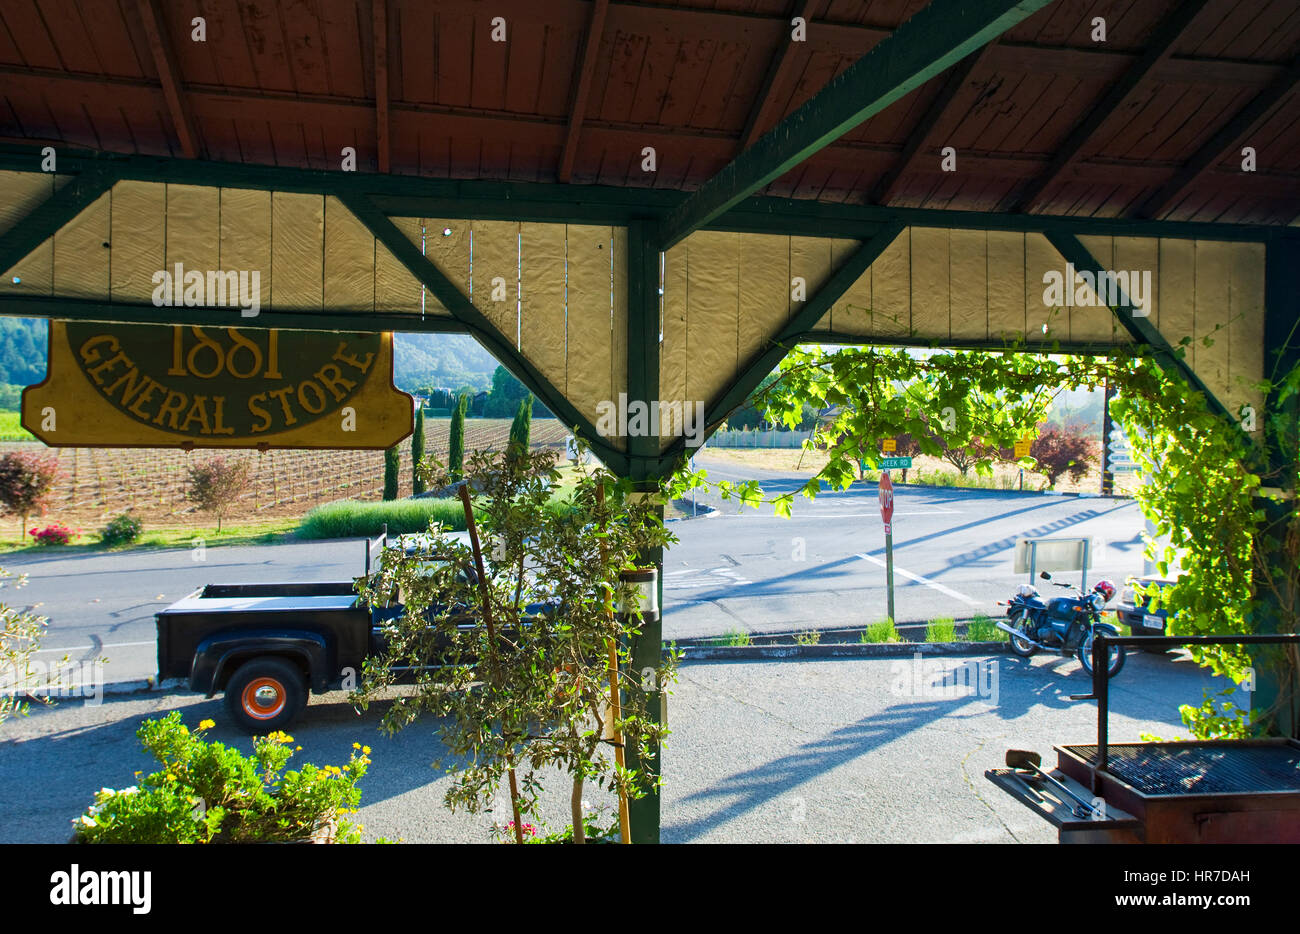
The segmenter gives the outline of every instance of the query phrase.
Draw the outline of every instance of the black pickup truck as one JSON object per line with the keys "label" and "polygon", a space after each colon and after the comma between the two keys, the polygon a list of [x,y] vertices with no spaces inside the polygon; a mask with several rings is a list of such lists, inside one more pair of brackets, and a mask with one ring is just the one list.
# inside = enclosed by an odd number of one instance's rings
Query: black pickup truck
{"label": "black pickup truck", "polygon": [[[384,649],[383,625],[403,611],[399,602],[372,608],[356,592],[356,580],[309,583],[208,584],[157,613],[158,680],[187,677],[190,689],[211,696],[224,690],[227,709],[234,720],[249,732],[264,733],[282,729],[305,708],[309,695],[357,685],[365,658]],[[386,532],[377,539],[366,541],[366,579],[389,543]]]}

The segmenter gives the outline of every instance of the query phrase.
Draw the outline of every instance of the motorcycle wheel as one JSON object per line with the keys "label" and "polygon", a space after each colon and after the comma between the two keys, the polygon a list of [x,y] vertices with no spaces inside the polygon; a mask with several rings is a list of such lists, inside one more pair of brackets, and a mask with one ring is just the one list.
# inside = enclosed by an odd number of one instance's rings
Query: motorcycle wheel
{"label": "motorcycle wheel", "polygon": [[[1085,673],[1091,678],[1093,674],[1092,656],[1093,640],[1093,635],[1091,631],[1079,647],[1078,658]],[[1123,668],[1126,658],[1123,646],[1111,645],[1109,651],[1107,678],[1113,678]]]}
{"label": "motorcycle wheel", "polygon": [[[1029,642],[1018,639],[1016,636],[1008,634],[1008,641],[1009,647],[1014,654],[1024,658],[1030,657],[1037,651],[1037,647]],[[1022,631],[1028,622],[1028,616],[1023,614],[1018,621],[1013,621],[1009,624],[1018,631]]]}

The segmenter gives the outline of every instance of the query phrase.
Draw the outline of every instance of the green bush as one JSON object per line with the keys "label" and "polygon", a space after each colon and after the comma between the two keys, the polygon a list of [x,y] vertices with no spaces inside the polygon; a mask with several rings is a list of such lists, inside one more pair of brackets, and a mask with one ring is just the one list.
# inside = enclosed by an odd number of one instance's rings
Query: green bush
{"label": "green bush", "polygon": [[868,625],[859,640],[864,643],[886,643],[899,642],[900,638],[892,619],[887,618]]}
{"label": "green bush", "polygon": [[142,532],[143,526],[141,521],[131,516],[129,512],[120,515],[113,519],[99,532],[101,543],[107,547],[116,547],[134,542]]}
{"label": "green bush", "polygon": [[199,734],[215,723],[203,720],[193,734],[182,722],[179,710],[161,719],[144,721],[136,735],[163,768],[141,780],[141,787],[99,790],[89,810],[74,822],[74,842],[144,844],[289,842],[332,831],[336,842],[359,843],[361,829],[340,816],[354,811],[362,795],[356,783],[366,774],[369,748],[354,743],[354,751],[345,767],[304,765],[300,771],[282,772],[290,757],[293,738],[279,731],[254,740],[254,756],[247,758],[236,749],[204,741]]}
{"label": "green bush", "polygon": [[971,642],[1005,642],[1008,634],[997,628],[995,621],[983,614],[977,614],[967,626],[966,639]]}
{"label": "green bush", "polygon": [[[462,504],[459,498],[442,499],[429,497],[376,502],[338,501],[315,507],[304,516],[296,534],[301,539],[320,539],[376,536],[387,526],[390,535],[426,532],[431,521],[442,523],[450,531],[464,531],[466,527]],[[571,508],[566,502],[552,502],[551,507],[558,516]]]}
{"label": "green bush", "polygon": [[927,623],[926,642],[955,642],[955,621],[951,618],[937,618]]}
{"label": "green bush", "polygon": [[298,530],[299,538],[316,539],[373,536],[378,535],[386,524],[391,535],[406,534],[426,531],[431,521],[440,522],[452,530],[465,530],[465,520],[461,502],[457,499],[422,498],[374,502],[338,501],[315,507],[304,516]]}

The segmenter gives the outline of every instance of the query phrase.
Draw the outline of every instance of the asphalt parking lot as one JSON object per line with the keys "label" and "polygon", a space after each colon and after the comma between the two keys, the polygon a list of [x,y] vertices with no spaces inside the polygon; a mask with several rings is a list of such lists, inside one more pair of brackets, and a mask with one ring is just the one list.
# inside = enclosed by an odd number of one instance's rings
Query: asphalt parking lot
{"label": "asphalt parking lot", "polygon": [[[669,704],[670,741],[664,752],[663,842],[675,843],[812,842],[1055,842],[1053,829],[984,780],[984,769],[999,766],[1008,746],[1038,749],[1050,763],[1053,743],[1090,741],[1096,734],[1095,704],[1067,699],[1089,687],[1075,660],[1043,655],[1027,661],[1007,656],[944,659],[947,667],[975,662],[983,667],[971,695],[914,686],[910,659],[844,659],[685,663]],[[209,737],[250,750],[251,740],[226,722],[221,702],[190,694],[110,696],[97,706],[71,699],[0,726],[0,842],[61,843],[98,788],[134,785],[136,770],[153,770],[132,735],[141,721],[179,708],[189,726],[208,716],[218,722]],[[492,816],[449,813],[441,801],[450,779],[429,767],[438,747],[433,722],[420,723],[391,738],[379,732],[382,703],[359,715],[339,693],[315,698],[291,733],[303,748],[298,760],[334,765],[346,760],[354,740],[373,746],[373,765],[362,783],[364,836],[428,843],[490,841]],[[1198,700],[1211,679],[1184,657],[1134,654],[1112,685],[1111,736],[1117,741],[1152,732],[1169,739],[1183,733],[1176,706]],[[557,828],[568,813],[568,784],[557,774],[550,782],[542,813],[544,823]]]}

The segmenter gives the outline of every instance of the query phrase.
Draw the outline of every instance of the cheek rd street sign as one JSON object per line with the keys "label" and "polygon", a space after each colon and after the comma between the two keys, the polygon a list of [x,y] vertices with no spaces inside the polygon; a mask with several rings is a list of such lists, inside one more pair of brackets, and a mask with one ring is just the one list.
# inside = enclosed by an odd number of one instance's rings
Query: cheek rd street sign
{"label": "cheek rd street sign", "polygon": [[413,400],[392,385],[392,334],[50,321],[47,379],[23,391],[21,425],[49,446],[383,449],[395,444],[413,431]]}

